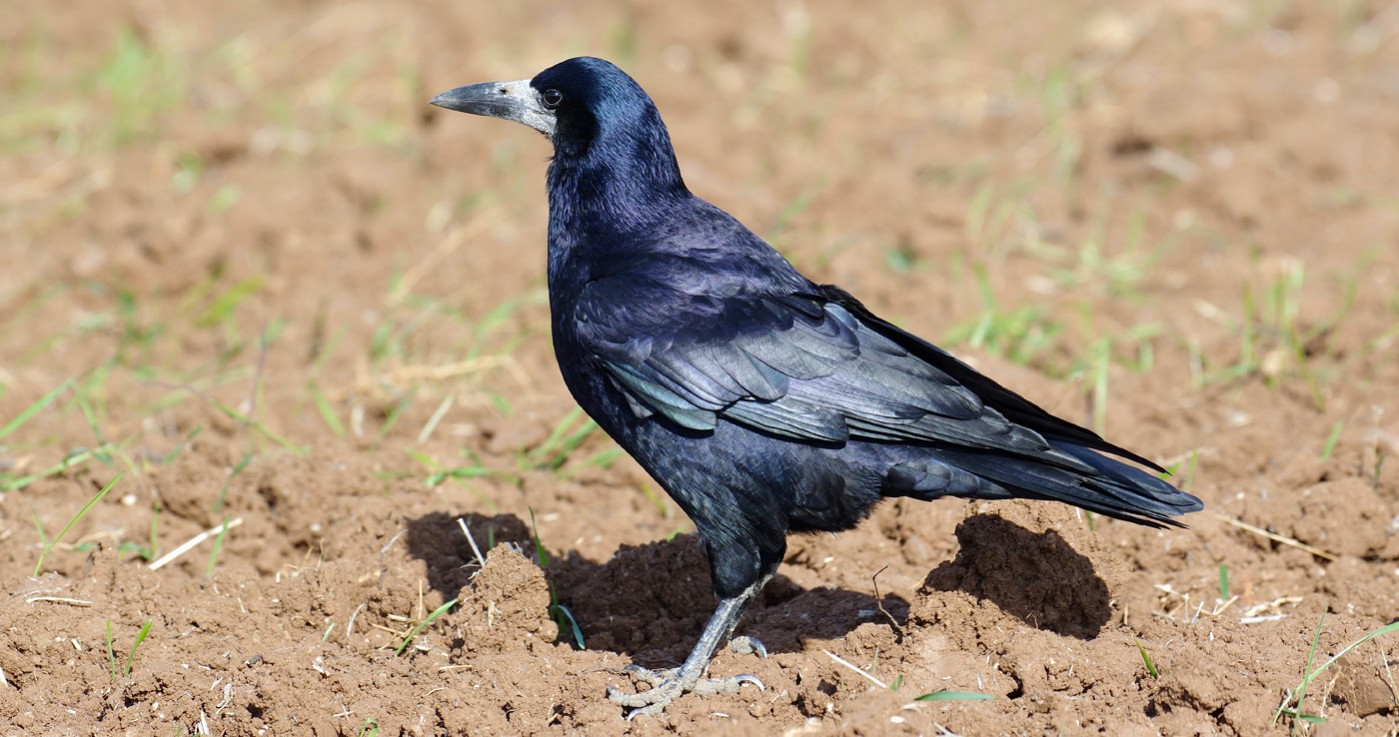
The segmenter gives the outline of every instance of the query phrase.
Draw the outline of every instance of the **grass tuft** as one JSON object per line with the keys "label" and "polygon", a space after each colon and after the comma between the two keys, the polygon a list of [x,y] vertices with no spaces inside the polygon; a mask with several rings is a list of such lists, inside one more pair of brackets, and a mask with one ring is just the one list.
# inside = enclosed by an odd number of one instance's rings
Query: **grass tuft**
{"label": "grass tuft", "polygon": [[1037,304],[1006,311],[1000,307],[991,287],[986,267],[979,264],[973,267],[974,276],[983,305],[982,315],[970,323],[955,326],[946,333],[944,342],[954,345],[964,345],[976,349],[982,349],[1020,365],[1026,365],[1052,346],[1056,338],[1064,329],[1064,325],[1048,317],[1045,309]]}
{"label": "grass tuft", "polygon": [[95,495],[72,517],[55,538],[49,541],[45,546],[36,562],[32,575],[36,577],[40,575],[44,559],[57,543],[70,531],[72,527],[92,509],[125,475],[124,471],[119,473]]}
{"label": "grass tuft", "polygon": [[1326,722],[1325,718],[1319,715],[1305,713],[1302,709],[1307,689],[1316,678],[1348,653],[1362,644],[1378,637],[1399,631],[1399,621],[1392,622],[1371,632],[1347,645],[1315,669],[1312,668],[1327,613],[1323,611],[1312,639],[1304,669],[1302,681],[1293,689],[1289,691],[1275,712],[1273,719],[1275,725],[1281,716],[1286,715],[1300,721],[1313,723]]}
{"label": "grass tuft", "polygon": [[572,454],[592,434],[598,429],[596,422],[585,416],[581,408],[575,406],[555,426],[544,442],[538,447],[524,454],[521,463],[522,469],[537,469],[557,471],[567,462]]}
{"label": "grass tuft", "polygon": [[106,622],[106,642],[111,680],[114,681],[119,677],[129,676],[134,666],[134,658],[137,651],[149,634],[154,621],[148,618],[139,631],[128,653],[124,668],[119,675],[115,652],[111,621],[109,618]]}

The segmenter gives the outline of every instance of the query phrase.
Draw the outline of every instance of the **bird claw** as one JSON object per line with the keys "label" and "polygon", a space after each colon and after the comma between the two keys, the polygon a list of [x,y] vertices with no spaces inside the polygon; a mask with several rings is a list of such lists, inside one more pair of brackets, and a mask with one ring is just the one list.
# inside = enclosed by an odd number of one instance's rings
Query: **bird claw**
{"label": "bird claw", "polygon": [[623,673],[629,674],[638,681],[648,684],[654,688],[660,685],[668,679],[673,678],[678,669],[674,668],[659,670],[652,670],[636,664],[628,664],[621,669]]}
{"label": "bird claw", "polygon": [[722,679],[699,679],[686,683],[674,675],[675,670],[658,672],[630,664],[622,669],[639,680],[653,686],[650,690],[637,693],[626,693],[609,686],[607,690],[607,698],[613,702],[629,708],[626,718],[630,720],[638,716],[658,716],[675,699],[686,693],[704,696],[722,693],[737,693],[745,682],[756,686],[761,690],[766,690],[760,679],[750,674],[742,674]]}
{"label": "bird claw", "polygon": [[699,695],[709,695],[719,693],[733,693],[738,692],[744,683],[750,683],[758,687],[760,691],[765,691],[765,685],[756,676],[749,674],[741,674],[724,679],[708,679],[697,682],[690,692]]}
{"label": "bird claw", "polygon": [[729,648],[733,653],[740,654],[755,654],[759,657],[764,659],[768,657],[768,652],[766,647],[762,642],[755,638],[748,636],[739,636],[731,640],[729,644]]}

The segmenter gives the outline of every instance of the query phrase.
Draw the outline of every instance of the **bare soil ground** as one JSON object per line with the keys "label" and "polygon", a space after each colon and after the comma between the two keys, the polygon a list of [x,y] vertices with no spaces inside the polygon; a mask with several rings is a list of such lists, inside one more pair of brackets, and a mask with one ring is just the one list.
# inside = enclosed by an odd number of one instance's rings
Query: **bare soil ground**
{"label": "bare soil ground", "polygon": [[[1292,697],[1306,670],[1395,619],[1399,587],[1399,6],[1377,2],[868,2],[176,3],[165,0],[16,1],[0,32],[0,734],[432,735],[443,734],[821,734],[1394,735],[1399,732],[1399,635],[1383,634],[1351,650]],[[707,568],[685,517],[575,412],[552,363],[543,281],[546,143],[525,128],[428,109],[431,94],[466,82],[520,78],[580,52],[614,58],[652,93],[669,122],[690,187],[755,227],[815,278],[844,285],[878,312],[936,340],[1037,401],[1176,469],[1176,480],[1208,503],[1186,530],[1161,532],[1030,503],[887,503],[858,531],[793,539],[786,565],[743,629],[773,650],[769,659],[721,653],[714,674],[755,673],[768,689],[678,702],[661,718],[624,721],[604,688],[633,688],[621,666],[678,664],[711,610]],[[152,570],[179,545],[212,528],[209,538]],[[992,698],[915,701],[940,690]],[[397,648],[442,603],[455,605]],[[458,520],[485,551],[482,567]]]}

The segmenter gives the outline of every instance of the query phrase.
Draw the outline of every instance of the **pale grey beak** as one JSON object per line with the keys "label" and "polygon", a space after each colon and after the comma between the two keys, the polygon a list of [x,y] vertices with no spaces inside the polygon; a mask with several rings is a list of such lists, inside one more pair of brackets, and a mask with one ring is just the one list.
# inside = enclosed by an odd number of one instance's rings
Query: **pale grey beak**
{"label": "pale grey beak", "polygon": [[463,86],[437,95],[429,103],[443,108],[482,116],[495,117],[522,123],[552,138],[556,128],[555,113],[544,106],[538,92],[530,84],[530,79],[506,82],[491,82]]}

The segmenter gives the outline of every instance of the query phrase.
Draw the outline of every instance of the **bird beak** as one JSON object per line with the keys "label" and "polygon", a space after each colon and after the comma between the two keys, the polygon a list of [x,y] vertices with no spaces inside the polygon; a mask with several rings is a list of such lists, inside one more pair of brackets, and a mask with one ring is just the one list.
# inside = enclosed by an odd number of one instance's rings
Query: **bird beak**
{"label": "bird beak", "polygon": [[544,106],[537,90],[532,87],[529,80],[505,82],[490,82],[464,86],[439,94],[429,103],[443,108],[476,115],[506,119],[522,123],[552,138],[556,127],[556,114]]}

